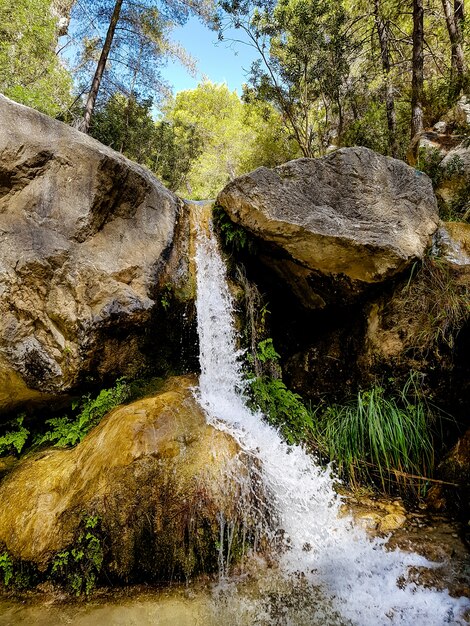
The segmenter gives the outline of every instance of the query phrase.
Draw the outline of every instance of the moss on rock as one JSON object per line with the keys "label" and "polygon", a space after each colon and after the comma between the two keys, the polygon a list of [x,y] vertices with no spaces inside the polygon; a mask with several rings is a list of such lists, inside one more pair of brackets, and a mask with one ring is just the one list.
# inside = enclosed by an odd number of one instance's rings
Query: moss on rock
{"label": "moss on rock", "polygon": [[104,556],[102,574],[115,581],[179,579],[218,568],[220,548],[220,522],[225,519],[235,531],[243,529],[249,535],[249,502],[252,491],[249,480],[243,485],[243,478],[249,478],[250,466],[231,437],[207,425],[203,411],[196,402],[192,390],[194,377],[176,377],[166,382],[158,394],[115,409],[78,445],[70,450],[47,449],[24,460],[0,483],[0,541],[13,559],[34,563],[45,576],[58,553],[73,546],[85,516],[99,516]]}

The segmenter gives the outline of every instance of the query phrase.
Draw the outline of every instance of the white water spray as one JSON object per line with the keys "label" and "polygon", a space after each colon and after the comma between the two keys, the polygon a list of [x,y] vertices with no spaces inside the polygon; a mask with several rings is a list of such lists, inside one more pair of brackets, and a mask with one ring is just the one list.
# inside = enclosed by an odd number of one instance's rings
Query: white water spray
{"label": "white water spray", "polygon": [[199,400],[206,411],[209,422],[217,428],[230,433],[245,451],[259,458],[265,490],[272,500],[269,504],[278,520],[285,545],[279,556],[279,565],[284,574],[298,579],[299,575],[314,587],[320,586],[331,607],[332,613],[339,613],[347,624],[363,626],[393,625],[434,626],[465,624],[463,612],[470,608],[470,603],[466,598],[454,599],[444,592],[423,588],[412,582],[404,584],[410,567],[430,567],[435,566],[419,555],[396,550],[388,552],[382,539],[370,540],[364,530],[355,526],[351,518],[339,516],[341,500],[335,493],[331,476],[317,465],[300,447],[287,446],[275,429],[267,424],[260,413],[255,413],[247,408],[239,353],[236,347],[236,335],[233,319],[233,301],[226,282],[225,267],[212,232],[205,232],[200,228],[196,252],[197,280],[197,309],[201,372],[199,388]]}

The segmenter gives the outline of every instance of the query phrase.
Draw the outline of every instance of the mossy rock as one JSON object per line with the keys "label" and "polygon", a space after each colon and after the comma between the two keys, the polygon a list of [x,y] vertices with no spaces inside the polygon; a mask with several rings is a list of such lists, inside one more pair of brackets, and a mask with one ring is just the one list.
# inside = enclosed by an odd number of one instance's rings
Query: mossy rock
{"label": "mossy rock", "polygon": [[246,489],[234,476],[250,477],[250,464],[230,436],[208,425],[192,391],[196,380],[192,377],[170,378],[158,394],[115,409],[75,448],[64,450],[49,449],[24,460],[0,483],[0,541],[14,560],[32,563],[43,573],[47,573],[56,554],[73,546],[84,517],[90,515],[99,516],[104,554],[102,574],[115,581],[185,579],[198,572],[210,572],[217,568],[220,544],[219,520],[229,520],[234,528],[250,532],[246,527],[251,495],[250,480],[245,481]]}

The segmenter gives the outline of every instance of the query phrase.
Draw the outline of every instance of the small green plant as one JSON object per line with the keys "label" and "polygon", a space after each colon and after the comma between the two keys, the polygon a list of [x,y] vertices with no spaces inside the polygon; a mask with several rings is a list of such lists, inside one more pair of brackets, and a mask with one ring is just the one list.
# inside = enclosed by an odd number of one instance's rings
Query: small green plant
{"label": "small green plant", "polygon": [[408,487],[414,487],[417,480],[418,488],[426,483],[425,478],[430,476],[433,468],[434,460],[431,426],[434,417],[428,406],[420,396],[415,376],[411,375],[398,397],[387,397],[383,388],[378,385],[367,391],[359,391],[356,398],[345,404],[336,404],[317,411],[313,423],[314,438],[318,449],[331,460],[336,462],[340,475],[348,479],[352,485],[370,482],[378,483],[386,492],[392,484]]}
{"label": "small green plant", "polygon": [[442,165],[443,155],[437,148],[429,149],[421,148],[418,157],[417,169],[427,174],[431,179],[434,189],[438,188],[443,181],[456,182],[456,187],[452,194],[452,199],[447,202],[438,196],[439,210],[441,218],[447,221],[467,221],[470,216],[470,203],[469,199],[470,189],[470,179],[465,173],[465,167],[460,155],[455,155],[446,162],[445,166]]}
{"label": "small green plant", "polygon": [[15,453],[20,454],[29,436],[30,432],[23,424],[25,418],[25,414],[21,414],[14,420],[10,424],[12,430],[8,430],[4,435],[0,437],[0,457],[6,453],[17,452]]}
{"label": "small green plant", "polygon": [[252,377],[250,382],[253,405],[259,407],[269,422],[278,428],[288,443],[299,443],[308,439],[312,428],[312,415],[304,405],[300,396],[287,388],[281,378],[282,372],[279,363],[280,356],[276,350],[271,337],[259,342],[254,355],[249,359],[253,364],[257,364],[260,375]]}
{"label": "small green plant", "polygon": [[438,187],[443,180],[451,178],[455,176],[461,176],[464,172],[464,165],[462,160],[459,155],[455,155],[446,163],[445,167],[441,166],[444,156],[439,149],[435,148],[429,149],[421,148],[418,155],[417,169],[427,174],[431,179],[434,188]]}
{"label": "small green plant", "polygon": [[467,178],[458,189],[453,196],[452,200],[445,207],[443,218],[448,221],[459,221],[468,222],[470,218],[470,178]]}
{"label": "small green plant", "polygon": [[81,441],[90,430],[110,411],[127,400],[130,394],[129,386],[123,379],[119,379],[113,388],[102,390],[96,398],[92,398],[89,394],[83,397],[79,402],[72,405],[72,410],[79,409],[78,415],[73,419],[66,416],[56,418],[52,418],[45,422],[53,428],[43,434],[37,441],[38,445],[47,442],[53,442],[55,447],[63,447],[72,446]]}
{"label": "small green plant", "polygon": [[312,415],[304,405],[300,396],[288,389],[281,379],[272,378],[264,376],[253,379],[251,383],[251,389],[253,396],[254,404],[260,408],[270,423],[278,428],[287,442],[293,444],[308,440],[311,436],[313,425]]}
{"label": "small green plant", "polygon": [[173,295],[171,285],[167,284],[164,287],[160,296],[160,302],[164,310],[166,311],[170,308]]}
{"label": "small green plant", "polygon": [[100,535],[100,518],[96,515],[87,515],[82,518],[81,527],[75,545],[56,554],[51,567],[51,577],[65,583],[74,594],[78,596],[82,594],[89,595],[94,588],[101,572],[103,561],[103,550]]}
{"label": "small green plant", "polygon": [[222,207],[215,205],[213,209],[213,220],[215,227],[221,238],[224,248],[230,250],[241,251],[249,248],[250,240],[246,230],[232,221]]}
{"label": "small green plant", "polygon": [[266,363],[270,361],[278,361],[280,358],[280,356],[275,349],[271,338],[258,342],[258,346],[257,355],[258,360],[262,363]]}
{"label": "small green plant", "polygon": [[2,572],[3,580],[6,587],[9,584],[13,576],[13,563],[8,553],[4,552],[0,554],[0,571]]}
{"label": "small green plant", "polygon": [[4,586],[9,586],[17,591],[29,588],[38,581],[38,575],[37,568],[31,563],[19,561],[14,561],[9,554],[6,550],[0,553],[0,581],[3,581]]}

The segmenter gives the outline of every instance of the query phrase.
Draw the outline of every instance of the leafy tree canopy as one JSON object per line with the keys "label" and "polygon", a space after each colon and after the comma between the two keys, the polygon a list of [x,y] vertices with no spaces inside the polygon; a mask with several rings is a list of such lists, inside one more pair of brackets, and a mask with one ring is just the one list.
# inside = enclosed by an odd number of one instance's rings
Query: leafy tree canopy
{"label": "leafy tree canopy", "polygon": [[71,102],[72,81],[68,72],[61,63],[55,52],[58,34],[58,21],[52,10],[51,0],[0,0],[0,91],[5,95],[21,103],[37,109],[52,116],[56,116],[68,108]]}
{"label": "leafy tree canopy", "polygon": [[243,173],[261,165],[276,165],[296,155],[296,148],[283,127],[280,116],[269,104],[252,103],[243,103],[236,92],[231,92],[225,84],[218,85],[205,80],[196,89],[179,92],[175,98],[169,100],[165,108],[165,118],[174,128],[176,142],[185,144],[190,132],[196,133],[200,144],[200,151],[198,157],[193,161],[180,191],[184,195],[196,199],[213,198],[228,181]]}

